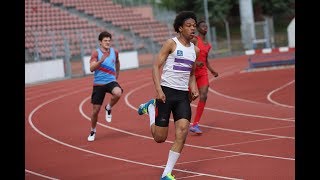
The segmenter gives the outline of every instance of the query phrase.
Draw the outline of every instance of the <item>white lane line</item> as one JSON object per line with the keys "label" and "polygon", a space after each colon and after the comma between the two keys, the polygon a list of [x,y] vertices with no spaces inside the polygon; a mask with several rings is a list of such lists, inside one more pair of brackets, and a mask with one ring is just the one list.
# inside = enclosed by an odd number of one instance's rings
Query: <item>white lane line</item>
{"label": "white lane line", "polygon": [[[263,116],[259,115],[251,114],[236,112],[229,111],[223,110],[218,109],[214,108],[205,107],[205,109],[212,111],[214,111],[223,113],[236,115],[243,116],[258,118],[269,119],[280,121],[294,122],[294,120],[291,120],[291,116],[290,118],[282,118],[267,116]],[[197,107],[196,105],[192,104],[191,105],[191,106],[196,107]]]}
{"label": "white lane line", "polygon": [[279,138],[265,138],[267,139],[262,139],[249,141],[245,141],[237,143],[232,143],[220,145],[210,146],[211,147],[217,148],[218,147],[223,147],[237,145],[246,144],[256,142],[266,141],[270,140],[281,139]]}
{"label": "white lane line", "polygon": [[25,172],[35,175],[41,177],[52,180],[59,180],[59,179],[52,177],[48,176],[38,173],[25,169]]}
{"label": "white lane line", "polygon": [[282,127],[268,128],[263,129],[259,129],[251,131],[252,132],[262,131],[271,130],[279,129],[288,128],[293,128],[296,126],[282,126]]}
{"label": "white lane line", "polygon": [[[262,157],[279,159],[288,160],[295,160],[294,158],[282,157],[273,156],[265,155],[250,153],[234,151],[225,150],[213,148],[200,146],[193,145],[189,144],[185,144],[185,146],[193,147],[203,149],[213,150],[217,151],[233,153],[245,155],[248,155]],[[152,83],[148,83],[134,89],[127,93],[125,97],[125,101],[128,106],[136,111],[138,109],[132,105],[131,104],[128,99],[129,96],[134,92],[139,89],[149,85]],[[102,124],[102,126],[118,131],[132,135],[149,139],[152,139],[153,141],[153,138],[146,136],[140,135],[125,131],[119,129],[106,126]],[[81,108],[80,110],[84,117],[86,117],[89,121],[90,119],[90,118],[82,112]],[[83,100],[84,101],[85,101],[91,98],[89,96],[88,98]],[[168,141],[168,140],[165,142],[172,143],[174,142],[172,141]],[[83,104],[84,102],[80,103]]]}
{"label": "white lane line", "polygon": [[[211,129],[216,129],[226,131],[241,133],[256,135],[266,136],[278,138],[294,139],[296,138],[294,137],[286,136],[282,136],[270,134],[261,133],[257,133],[254,131],[259,131],[263,129],[249,131],[245,131],[230,129],[225,128],[215,127],[210,126],[201,124],[201,125],[198,126],[203,127]],[[269,129],[271,129],[270,127]]]}
{"label": "white lane line", "polygon": [[[294,139],[294,137],[281,136],[268,134],[258,133],[257,133],[250,131],[243,131],[230,129],[215,127],[204,125],[200,125],[200,126],[208,128],[217,129],[226,131],[242,133],[258,135],[267,136],[273,137],[282,138]],[[153,83],[148,83],[141,86],[135,88],[128,92],[126,96],[125,97],[125,103],[131,108],[136,111],[137,111],[137,108],[132,105],[129,101],[128,99],[130,95],[136,91],[145,87]],[[294,120],[290,120],[281,118],[274,118],[272,119],[294,122]],[[264,116],[260,116],[260,118],[270,118],[265,116]],[[234,112],[227,111],[224,113],[230,113],[232,114]],[[206,108],[205,106],[205,109],[212,110],[211,108]],[[252,115],[244,114],[243,115],[247,115],[250,116]],[[242,114],[236,114],[238,115],[242,115]]]}
{"label": "white lane line", "polygon": [[[144,137],[142,138],[153,139],[149,137],[148,137],[135,134],[137,136]],[[284,158],[280,157],[280,159],[295,160],[291,158],[287,159],[289,158]],[[75,92],[66,94],[69,95],[77,93],[81,91],[79,91]],[[136,108],[135,108],[129,103],[128,102],[128,106],[130,106],[134,109],[136,110]],[[213,150],[215,149],[204,147],[201,148],[205,149],[209,149]],[[30,123],[33,128],[35,128],[32,123],[31,121],[31,124],[29,120],[29,124]],[[35,131],[37,131],[41,134],[43,133],[37,130]],[[272,159],[272,156],[265,156],[267,157],[271,157]],[[237,152],[231,152],[234,153],[239,153]],[[243,153],[246,154],[251,154],[249,153]],[[87,90],[87,89],[88,88],[84,89]],[[242,152],[241,156],[243,154]],[[85,90],[80,90],[83,91]],[[62,97],[57,97],[60,98]],[[279,157],[274,157],[277,158]],[[55,99],[57,99],[56,97]],[[126,133],[125,131],[124,133]],[[222,151],[224,151],[223,149]],[[126,100],[127,102],[127,99]]]}
{"label": "white lane line", "polygon": [[[209,86],[209,92],[211,92],[218,95],[218,96],[225,97],[225,98],[234,100],[244,102],[256,104],[262,104],[266,105],[268,103],[264,103],[250,100],[239,98],[234,97],[223,94],[213,89]],[[227,75],[232,75],[234,74],[226,73],[224,74],[223,74],[220,76]],[[212,79],[209,79],[210,84],[215,78],[211,78]]]}
{"label": "white lane line", "polygon": [[[38,106],[30,113],[28,117],[28,121],[31,127],[38,133],[46,138],[51,140],[62,145],[81,151],[108,158],[126,162],[141,165],[155,168],[159,168],[163,169],[163,167],[161,166],[145,163],[140,162],[126,159],[99,153],[85,149],[60,141],[44,133],[37,128],[35,126],[32,121],[32,117],[39,109],[48,104],[64,97],[78,93],[84,90],[79,90],[77,91],[76,91],[59,96],[50,100],[46,101]],[[238,178],[234,178],[210,174],[202,173],[192,171],[177,169],[173,169],[176,171],[188,173],[198,175],[219,178],[231,180],[241,180]],[[86,118],[90,120],[89,116],[85,116]],[[110,127],[105,126],[105,127],[109,128],[113,129]],[[82,108],[82,104],[81,106],[78,108]],[[103,124],[99,123],[97,124],[101,125]],[[84,100],[82,103],[83,104]]]}
{"label": "white lane line", "polygon": [[[32,122],[30,123],[30,121],[29,122],[33,128],[34,128],[39,134],[43,134],[44,135],[41,131],[38,130],[33,126]],[[234,156],[239,156],[239,155],[234,155]],[[54,140],[55,141],[57,142],[58,140]],[[148,139],[152,139],[152,138],[148,138]],[[90,152],[90,151],[86,151],[86,152]],[[196,176],[200,176],[200,175],[196,175]],[[37,174],[37,173],[34,173],[34,174]],[[48,135],[47,137],[49,137]],[[51,139],[51,137],[49,139]],[[72,145],[70,145],[72,147]],[[160,169],[161,167],[159,167]],[[54,177],[53,179],[55,179]],[[204,148],[207,149],[207,148]],[[92,153],[95,154],[95,153]],[[28,171],[28,170],[25,170]],[[145,137],[143,136],[145,138]],[[76,148],[76,149],[78,149]],[[73,93],[72,93],[73,94]],[[61,98],[61,97],[60,98]],[[30,116],[29,116],[30,117]],[[46,136],[46,135],[45,136]],[[52,139],[53,140],[53,139]],[[291,159],[291,158],[290,158]],[[294,160],[294,159],[293,159]],[[158,166],[157,166],[158,167]],[[30,172],[31,173],[31,172]]]}
{"label": "white lane line", "polygon": [[[55,94],[59,92],[69,92],[74,90],[75,89],[86,89],[88,90],[93,88],[91,87],[83,88],[84,85],[86,85],[82,82],[81,81],[82,85],[77,84],[78,87],[73,86],[70,88],[66,88],[63,86],[62,85],[57,88],[56,86],[54,87],[47,88],[47,86],[45,90],[41,90],[43,89],[42,87],[40,91],[34,92],[38,95],[30,95],[30,93],[26,92],[26,88],[25,91],[25,97],[26,95],[25,101],[28,101],[40,98],[48,95]],[[148,81],[152,78],[141,78],[137,77],[139,80],[127,82],[126,85],[127,85],[143,81]],[[46,92],[43,92],[44,91]]]}
{"label": "white lane line", "polygon": [[[58,93],[58,92],[62,94],[65,92],[70,92],[70,89],[72,88],[66,89],[67,88],[63,88],[58,90],[53,91],[51,90],[47,90],[49,91],[45,93],[41,93],[35,96],[35,95],[30,97],[30,96],[27,98],[25,98],[25,101],[29,101],[31,100],[38,99],[45,96]],[[84,90],[88,90],[93,88],[91,87],[85,88],[81,87],[77,88],[73,87],[72,90],[73,92],[73,89],[80,89],[80,88]]]}
{"label": "white lane line", "polygon": [[[234,97],[223,94],[213,89],[209,86],[209,92],[211,92],[218,95],[226,98],[235,100],[243,102],[251,103],[256,104],[261,104],[268,105],[270,104],[254,101],[245,99],[239,98]],[[273,104],[276,105],[277,105],[288,108],[294,108],[294,106],[293,106],[289,107],[291,106],[280,104],[282,105],[275,103]],[[208,81],[210,82],[214,80],[216,78],[212,78]]]}
{"label": "white lane line", "polygon": [[194,175],[190,176],[186,176],[177,178],[174,179],[185,179],[195,177],[199,177],[201,175]]}
{"label": "white lane line", "polygon": [[[295,120],[291,120],[295,117],[280,118],[274,117],[262,116],[251,114],[246,114],[234,112],[227,111],[216,109],[205,107],[205,109],[213,111],[221,112],[230,114],[246,116],[258,118],[264,118],[276,120],[285,121],[293,121]],[[209,87],[209,91],[220,96],[230,99],[236,100],[238,101],[251,103],[256,104],[262,104],[266,105],[266,103],[264,103],[248,100],[234,97],[223,94],[218,92]],[[214,80],[216,78],[212,78],[208,81],[210,82]],[[190,104],[194,107],[198,107],[196,105],[192,104]]]}
{"label": "white lane line", "polygon": [[[181,165],[182,164],[186,164],[198,162],[208,161],[220,159],[225,159],[233,157],[242,156],[241,154],[239,154],[235,155],[224,156],[213,158],[201,159],[192,161],[188,161],[177,163],[176,162],[176,166],[177,164]],[[164,167],[165,167],[165,165],[161,165]]]}
{"label": "white lane line", "polygon": [[272,94],[286,87],[295,82],[295,80],[293,80],[276,89],[272,91],[268,94],[267,98],[270,102],[279,106],[285,107],[288,108],[295,108],[295,106],[292,106],[284,104],[279,103],[275,101],[271,98]]}

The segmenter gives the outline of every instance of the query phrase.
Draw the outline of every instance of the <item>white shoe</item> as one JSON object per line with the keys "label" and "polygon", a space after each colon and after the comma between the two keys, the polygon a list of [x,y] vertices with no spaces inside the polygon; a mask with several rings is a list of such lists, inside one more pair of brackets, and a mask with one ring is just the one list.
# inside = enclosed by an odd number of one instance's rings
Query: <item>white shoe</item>
{"label": "white shoe", "polygon": [[106,110],[106,114],[105,117],[106,121],[110,123],[112,119],[112,117],[111,110]]}
{"label": "white shoe", "polygon": [[90,142],[95,140],[95,137],[96,133],[97,132],[91,131],[88,137],[88,141],[90,141]]}

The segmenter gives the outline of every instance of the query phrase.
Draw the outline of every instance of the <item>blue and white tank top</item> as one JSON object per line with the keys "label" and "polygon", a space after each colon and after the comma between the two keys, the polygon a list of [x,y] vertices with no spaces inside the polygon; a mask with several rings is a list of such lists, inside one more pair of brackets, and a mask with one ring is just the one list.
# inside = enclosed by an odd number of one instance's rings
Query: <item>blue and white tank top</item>
{"label": "blue and white tank top", "polygon": [[[108,57],[106,57],[106,59],[94,73],[94,84],[107,84],[113,81],[116,81],[116,76],[115,78],[116,72],[115,64],[116,58],[116,54],[113,48],[110,48],[110,53]],[[103,52],[102,52],[99,47],[97,50],[98,54],[98,60],[100,60],[103,56]]]}
{"label": "blue and white tank top", "polygon": [[175,41],[176,45],[176,49],[168,56],[164,66],[163,69],[161,79],[161,85],[164,86],[179,90],[188,91],[188,86],[190,74],[193,65],[196,59],[196,54],[193,43],[191,43],[190,47],[187,47],[181,44],[177,38],[178,37],[173,37],[175,38],[171,38]]}

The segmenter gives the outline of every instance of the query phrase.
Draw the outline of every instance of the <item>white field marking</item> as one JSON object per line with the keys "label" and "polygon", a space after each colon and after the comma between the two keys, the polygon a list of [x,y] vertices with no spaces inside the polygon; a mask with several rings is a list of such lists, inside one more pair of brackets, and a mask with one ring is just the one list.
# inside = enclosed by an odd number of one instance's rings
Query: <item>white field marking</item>
{"label": "white field marking", "polygon": [[250,73],[255,72],[270,71],[277,70],[286,69],[293,68],[295,67],[294,63],[293,65],[283,65],[279,66],[265,67],[256,68],[250,69],[246,69],[239,72],[241,73]]}
{"label": "white field marking", "polygon": [[[230,114],[246,116],[260,118],[270,119],[284,121],[289,121],[291,122],[295,120],[290,120],[286,118],[281,118],[273,117],[263,116],[247,114],[234,112],[221,110],[217,109],[214,109],[205,107],[205,109],[213,111],[215,111]],[[147,83],[143,85],[136,88],[135,88],[129,92],[127,94],[125,97],[125,101],[128,106],[135,110],[137,110],[138,109],[129,103],[128,98],[132,93],[149,85],[153,83]],[[192,104],[191,105],[191,106],[196,107],[196,105]]]}
{"label": "white field marking", "polygon": [[[25,98],[26,102],[27,101],[39,98],[44,96],[53,94],[59,92],[69,92],[71,88],[73,91],[73,89],[77,89],[81,88],[83,91],[88,90],[93,88],[91,87],[83,88],[83,86],[78,87],[80,88],[76,88],[74,87],[66,89],[67,88],[62,88],[59,90],[53,91],[49,89],[49,92],[45,93],[41,93],[37,95],[39,96],[33,96],[29,98]],[[142,81],[148,81],[146,80],[150,81],[148,80],[152,78],[143,78],[145,79],[140,79],[135,81],[127,82],[126,85],[127,85],[135,83]]]}
{"label": "white field marking", "polygon": [[269,130],[279,129],[286,128],[291,128],[296,126],[282,126],[282,127],[268,128],[263,129],[259,129],[251,131],[252,132],[262,131]]}
{"label": "white field marking", "polygon": [[[209,86],[209,91],[213,93],[226,98],[240,101],[245,102],[257,104],[265,104],[269,105],[270,104],[255,101],[244,99],[234,97],[223,94],[218,92],[214,90]],[[224,76],[234,75],[232,74],[236,73],[232,71],[229,71],[225,72],[218,76],[221,76],[220,79]],[[210,83],[217,78],[213,77],[210,80],[209,78],[209,83]]]}
{"label": "white field marking", "polygon": [[193,177],[199,177],[201,175],[194,175],[190,176],[186,176],[177,178],[174,179],[185,179]]}
{"label": "white field marking", "polygon": [[[205,109],[209,110],[223,113],[236,115],[243,116],[258,118],[266,119],[270,119],[280,121],[294,122],[294,120],[291,120],[287,118],[281,118],[268,116],[264,116],[252,114],[243,113],[228,111],[218,109],[214,108],[205,107],[204,109]],[[191,104],[191,106],[196,107],[197,107],[197,105]]]}
{"label": "white field marking", "polygon": [[[295,139],[292,137],[282,136],[267,134],[259,133],[255,133],[251,131],[243,131],[230,129],[214,127],[205,125],[200,124],[202,125],[200,125],[198,126],[209,128],[222,130],[226,131],[242,133],[258,135],[274,137],[278,138],[282,138]],[[137,108],[130,104],[129,99],[128,101],[128,97],[138,89],[143,88],[153,83],[148,83],[146,84],[145,84],[130,91],[130,93],[129,91],[125,97],[125,101],[128,106],[136,111],[137,111]],[[171,119],[170,119],[171,121],[173,120]]]}
{"label": "white field marking", "polygon": [[[33,96],[35,93],[36,95],[41,93],[42,95],[45,92],[52,91],[56,91],[62,89],[66,88],[65,87],[63,84],[59,84],[59,86],[57,85],[53,86],[49,86],[54,83],[49,83],[51,84],[46,84],[46,86],[44,86],[42,85],[37,87],[37,86],[32,87],[32,89],[27,89],[25,88],[26,97],[27,96]],[[87,86],[85,82],[80,83],[82,84],[77,83],[76,85],[80,87],[81,86],[83,87],[84,85]]]}
{"label": "white field marking", "polygon": [[289,120],[293,120],[294,122],[295,118],[296,117],[289,117],[287,118],[283,118]]}
{"label": "white field marking", "polygon": [[[227,98],[236,100],[246,102],[257,104],[268,104],[266,103],[260,102],[244,99],[238,98],[226,95],[225,95],[214,90],[209,86],[209,91],[216,94]],[[225,74],[224,72],[221,76],[231,75],[234,73],[227,72]],[[216,79],[217,78],[212,78],[210,79],[209,80],[210,84],[212,81]]]}
{"label": "white field marking", "polygon": [[[69,89],[64,89],[66,88],[54,91],[50,91],[46,93],[42,93],[37,95],[38,96],[33,96],[25,99],[26,101],[30,101],[31,100],[36,99],[49,95],[59,92],[68,92],[71,90]],[[89,87],[85,88],[81,88],[83,91],[86,90],[92,89],[92,87]],[[73,88],[71,89],[75,89],[77,88]],[[79,86],[78,90],[80,88]]]}
{"label": "white field marking", "polygon": [[[222,113],[238,115],[243,116],[255,117],[256,118],[270,119],[282,121],[285,121],[294,122],[294,120],[291,120],[287,118],[282,118],[272,117],[256,115],[240,113],[235,112],[227,111],[216,109],[205,107],[205,109],[213,111],[222,112]],[[130,104],[129,100],[128,102],[128,97],[134,92],[138,90],[143,88],[144,87],[149,85],[153,83],[148,83],[134,89],[130,91],[129,91],[125,97],[125,101],[128,106],[135,110],[137,110],[137,108]],[[197,107],[197,106],[193,104],[189,104],[192,105],[190,106]]]}
{"label": "white field marking", "polygon": [[[46,86],[48,85],[59,82],[60,80],[59,81],[47,82],[39,84],[35,84],[29,87],[25,87],[25,93],[31,94],[27,96],[33,96],[31,95],[35,93],[38,94],[43,94],[43,92],[51,91],[55,91],[55,92],[60,89],[65,89],[65,85],[61,84],[59,84],[59,86],[50,87]],[[79,85],[79,88],[84,86],[88,86],[89,85],[91,89],[92,88],[89,80],[89,84],[88,83],[87,81],[78,81],[77,85]],[[91,82],[93,82],[93,75],[92,77],[86,76],[88,77],[83,77],[83,80],[90,79],[88,78],[92,79]],[[140,79],[141,77],[145,77],[145,75],[139,75],[141,76],[136,76],[136,79]],[[61,82],[65,80],[71,80],[69,79],[62,79]],[[121,84],[122,83],[118,82],[119,83]],[[74,88],[76,89],[77,88],[73,87]],[[80,83],[82,84],[79,84]]]}
{"label": "white field marking", "polygon": [[[213,158],[203,159],[191,161],[188,161],[176,163],[176,165],[179,164],[179,165],[184,164],[199,162],[208,161],[219,159],[224,159],[233,157],[242,156],[242,154],[238,154],[236,155],[224,156]],[[164,167],[165,167],[165,165],[161,165]]]}
{"label": "white field marking", "polygon": [[[125,102],[128,106],[136,111],[139,109],[137,108],[132,105],[131,104],[128,100],[128,97],[137,90],[138,90],[150,85],[151,84],[153,83],[147,83],[145,84],[135,88],[128,92],[126,96],[125,97]],[[141,103],[143,103],[142,101]]]}
{"label": "white field marking", "polygon": [[[80,148],[64,143],[46,135],[46,134],[43,133],[34,126],[32,122],[32,115],[39,109],[46,104],[47,104],[55,100],[62,98],[66,96],[80,92],[81,90],[79,91],[75,91],[71,93],[66,94],[53,99],[51,101],[47,101],[44,103],[40,105],[35,109],[33,110],[29,116],[29,123],[33,129],[43,136],[56,142],[72,148],[87,152],[97,155],[120,160],[125,161],[130,161],[128,160],[127,160],[110,156],[105,156],[107,155],[100,154],[90,151]],[[248,153],[244,153],[244,154],[257,156],[273,158],[280,159],[291,160],[295,160],[291,158],[274,157],[270,156],[258,155]],[[123,131],[115,128],[111,128],[104,125],[100,123],[98,123],[98,124],[110,129],[113,129],[117,131],[121,131],[125,133],[129,133],[130,132]],[[203,147],[199,146],[199,148],[206,149],[214,150],[214,149],[206,147]],[[228,151],[217,149],[216,149],[217,151],[230,152],[232,151]],[[153,139],[145,136],[140,136],[148,139]],[[84,115],[89,121],[90,119],[89,117]],[[139,162],[131,162],[134,163],[139,164]],[[157,167],[160,168],[163,168],[159,166],[155,166]],[[138,135],[136,134],[130,133],[133,135]],[[150,165],[153,167],[156,165]],[[90,99],[90,97],[87,98]],[[84,114],[83,111],[82,113]],[[193,145],[188,145],[191,146]],[[234,153],[236,152],[231,152]],[[80,111],[82,111],[81,109]],[[171,141],[170,143],[172,143]],[[144,165],[143,163],[142,165]],[[148,166],[147,164],[146,166]]]}
{"label": "white field marking", "polygon": [[292,106],[284,104],[279,103],[275,101],[271,98],[272,94],[286,87],[295,82],[295,80],[294,80],[290,82],[289,82],[278,88],[272,91],[268,94],[267,98],[270,102],[279,106],[290,108],[295,108],[295,106]]}
{"label": "white field marking", "polygon": [[[264,155],[258,154],[249,153],[234,151],[225,150],[212,148],[209,147],[199,146],[189,144],[185,144],[185,146],[186,146],[203,149],[212,150],[223,152],[227,152],[232,153],[247,155],[262,157],[273,158],[277,159],[290,160],[296,160],[293,158],[281,157]],[[125,101],[127,105],[136,111],[137,111],[137,108],[130,104],[129,100],[128,102],[128,98],[133,92],[150,84],[152,83],[147,83],[128,92],[125,97]],[[99,123],[100,125],[105,127],[111,129],[118,131],[135,136],[142,137],[148,139],[152,139],[153,141],[153,138],[146,136],[141,135],[129,132],[115,128],[108,126]],[[79,107],[79,109],[82,115],[88,119],[90,122],[90,117],[89,117],[85,114],[83,112],[81,108],[82,107]],[[90,97],[86,97],[88,98],[84,99],[80,106],[84,103],[84,101],[86,101],[91,98]],[[169,143],[173,143],[173,141],[166,140],[168,141],[165,142]],[[269,135],[261,134],[260,135],[268,136],[272,136],[274,135]],[[283,138],[285,137],[279,136],[276,137]],[[239,131],[237,132],[244,133],[240,131]],[[259,134],[258,132],[257,134]]]}
{"label": "white field marking", "polygon": [[[214,90],[209,86],[209,91],[213,93],[226,98],[235,100],[245,102],[257,104],[265,104],[269,105],[270,104],[255,101],[244,99],[234,97],[223,94],[218,92]],[[210,82],[214,80],[216,78],[212,78],[208,81]],[[283,107],[285,107],[284,105]]]}
{"label": "white field marking", "polygon": [[249,134],[257,135],[266,136],[278,138],[294,139],[295,139],[295,137],[283,136],[275,135],[271,134],[259,133],[253,132],[256,130],[248,131],[244,131],[231,129],[216,127],[209,126],[207,125],[199,124],[200,127],[203,127],[213,129],[217,129],[225,131],[235,132]]}
{"label": "white field marking", "polygon": [[209,85],[209,91],[220,96],[230,99],[236,100],[238,101],[251,103],[258,104],[268,104],[266,103],[265,103],[254,101],[249,100],[245,99],[238,98],[230,96],[220,93],[215,90],[213,90]]}
{"label": "white field marking", "polygon": [[42,177],[48,179],[55,180],[59,180],[59,179],[51,177],[41,174],[35,172],[25,169],[25,172],[27,172],[34,175]]}
{"label": "white field marking", "polygon": [[[155,168],[159,168],[163,169],[163,167],[161,166],[145,163],[140,162],[121,158],[100,153],[99,153],[85,149],[60,141],[44,133],[34,126],[33,122],[32,121],[32,117],[34,113],[44,106],[48,104],[64,97],[83,91],[84,90],[80,90],[76,91],[59,96],[50,100],[46,101],[38,106],[29,114],[28,121],[31,127],[38,133],[46,138],[47,138],[55,142],[68,147],[71,148],[88,153],[108,158],[126,162],[141,165]],[[176,171],[182,172],[199,175],[203,176],[219,178],[233,180],[239,180],[241,179],[235,178],[227,177],[210,174],[201,173],[192,171],[177,169],[173,169]],[[116,128],[111,128],[107,126],[103,126],[111,129],[115,129]],[[85,116],[86,118],[90,120],[89,116]],[[81,113],[83,114],[82,110],[80,108]],[[97,124],[101,125],[103,124],[99,123]],[[84,100],[83,102],[80,104],[83,104]],[[79,108],[83,106],[81,105]]]}
{"label": "white field marking", "polygon": [[224,145],[209,146],[212,147],[216,148],[219,147],[223,147],[236,145],[245,144],[256,142],[265,141],[277,139],[281,139],[279,138],[267,138],[265,139],[261,139],[257,140],[247,141],[236,143],[222,144]]}
{"label": "white field marking", "polygon": [[[249,100],[245,99],[238,98],[226,95],[218,92],[214,90],[209,86],[209,91],[213,93],[226,98],[235,100],[245,102],[257,104],[267,104],[265,103],[254,101]],[[224,73],[220,76],[224,76],[233,75],[233,73],[230,73],[226,72],[228,73]],[[209,79],[209,83],[210,83],[214,80],[215,80],[214,76],[213,78]]]}

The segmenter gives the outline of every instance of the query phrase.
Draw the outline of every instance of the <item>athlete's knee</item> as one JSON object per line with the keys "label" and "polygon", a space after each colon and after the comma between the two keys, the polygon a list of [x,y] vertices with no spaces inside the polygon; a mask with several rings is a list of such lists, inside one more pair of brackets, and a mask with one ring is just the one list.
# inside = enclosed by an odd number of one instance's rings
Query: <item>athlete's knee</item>
{"label": "athlete's knee", "polygon": [[187,136],[188,132],[188,128],[186,127],[180,127],[182,128],[178,128],[177,131],[178,131],[177,134],[181,134],[183,136]]}
{"label": "athlete's knee", "polygon": [[177,128],[176,129],[177,138],[183,141],[185,141],[186,138],[188,133],[189,128],[188,127],[190,126],[180,126]]}
{"label": "athlete's knee", "polygon": [[114,88],[113,95],[114,97],[119,98],[121,97],[122,93],[122,92],[120,88],[116,88],[115,90]]}
{"label": "athlete's knee", "polygon": [[119,93],[115,93],[114,95],[116,98],[120,98],[122,94],[120,91]]}
{"label": "athlete's knee", "polygon": [[166,135],[154,135],[154,140],[158,143],[162,143],[166,141],[167,137]]}
{"label": "athlete's knee", "polygon": [[206,101],[207,99],[207,93],[200,93],[200,98],[202,101]]}

